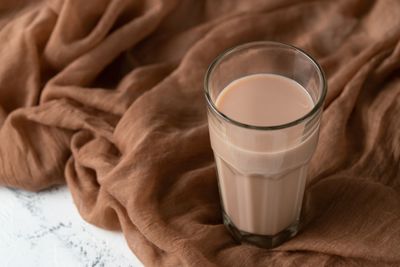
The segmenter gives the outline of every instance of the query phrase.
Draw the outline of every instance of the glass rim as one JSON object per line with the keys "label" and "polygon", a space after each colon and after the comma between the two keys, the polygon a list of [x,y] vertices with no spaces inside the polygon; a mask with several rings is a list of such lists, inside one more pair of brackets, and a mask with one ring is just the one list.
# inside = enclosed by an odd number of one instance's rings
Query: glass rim
{"label": "glass rim", "polygon": [[[316,114],[323,104],[327,93],[327,84],[324,72],[318,62],[311,57],[308,53],[301,49],[292,45],[280,42],[272,41],[257,41],[241,44],[233,47],[226,50],[220,54],[212,61],[207,70],[204,80],[204,91],[208,106],[211,108],[212,112],[216,114],[224,120],[240,127],[257,130],[276,130],[288,128],[297,125]],[[276,46],[293,50],[299,53],[307,59],[315,68],[321,81],[321,95],[312,109],[307,113],[301,117],[288,123],[266,126],[253,125],[240,122],[233,119],[226,115],[218,109],[212,100],[209,91],[209,84],[211,75],[216,67],[222,62],[224,58],[241,50],[259,46],[269,47]]]}

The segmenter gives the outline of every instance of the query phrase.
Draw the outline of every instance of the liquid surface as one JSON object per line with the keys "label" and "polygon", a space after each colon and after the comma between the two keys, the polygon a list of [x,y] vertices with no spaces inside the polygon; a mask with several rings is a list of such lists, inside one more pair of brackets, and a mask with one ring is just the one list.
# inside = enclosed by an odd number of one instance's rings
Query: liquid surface
{"label": "liquid surface", "polygon": [[239,122],[256,126],[271,126],[289,123],[306,115],[313,108],[313,102],[310,96],[302,86],[293,80],[279,75],[269,74],[255,74],[238,79],[229,84],[220,94],[217,99],[216,104],[217,108],[228,117]]}

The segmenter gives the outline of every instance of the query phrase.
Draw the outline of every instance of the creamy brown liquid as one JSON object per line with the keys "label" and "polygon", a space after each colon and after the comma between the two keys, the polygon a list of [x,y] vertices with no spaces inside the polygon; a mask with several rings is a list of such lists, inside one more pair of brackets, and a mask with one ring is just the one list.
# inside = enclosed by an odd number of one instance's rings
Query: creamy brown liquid
{"label": "creamy brown liquid", "polygon": [[249,76],[236,80],[230,84],[221,92],[216,101],[216,105],[219,110],[230,118],[246,124],[260,126],[269,126],[285,124],[295,120],[307,114],[313,108],[313,102],[306,90],[295,81],[278,75],[266,74],[259,74]]}
{"label": "creamy brown liquid", "polygon": [[[211,143],[214,151],[218,172],[221,196],[224,210],[238,229],[246,232],[263,235],[274,235],[285,229],[296,222],[299,218],[305,185],[308,162],[316,146],[318,131],[316,130],[305,136],[303,124],[279,130],[266,131],[249,129],[225,122],[224,127],[212,120],[210,126]],[[229,84],[219,95],[216,101],[217,108],[228,117],[242,123],[259,126],[268,126],[285,124],[300,118],[308,113],[314,105],[310,96],[304,88],[296,82],[282,76],[270,74],[257,74],[241,78]]]}

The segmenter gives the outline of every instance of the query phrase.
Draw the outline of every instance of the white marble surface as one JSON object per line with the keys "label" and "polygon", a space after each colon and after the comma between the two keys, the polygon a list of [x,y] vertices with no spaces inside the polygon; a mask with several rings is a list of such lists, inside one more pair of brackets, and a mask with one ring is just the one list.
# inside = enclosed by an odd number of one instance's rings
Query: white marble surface
{"label": "white marble surface", "polygon": [[66,187],[60,187],[37,193],[32,193],[24,191],[0,187],[0,257],[1,261],[0,266],[5,267],[25,267],[36,266],[45,267],[49,266],[68,267],[91,266],[89,267],[126,266],[143,266],[129,249],[121,233],[102,230],[83,221],[74,205],[70,194]]}

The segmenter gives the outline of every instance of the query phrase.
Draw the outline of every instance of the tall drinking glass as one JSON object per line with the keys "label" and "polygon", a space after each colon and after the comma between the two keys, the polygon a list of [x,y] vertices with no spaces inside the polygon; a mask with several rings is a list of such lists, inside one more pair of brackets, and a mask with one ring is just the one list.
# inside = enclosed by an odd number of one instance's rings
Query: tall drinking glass
{"label": "tall drinking glass", "polygon": [[[299,229],[299,221],[307,174],[308,164],[318,142],[320,119],[327,88],[326,81],[322,70],[316,61],[303,51],[290,45],[274,42],[263,41],[244,44],[229,50],[220,55],[210,66],[205,77],[205,94],[207,102],[210,139],[216,163],[224,223],[237,241],[246,241],[263,247],[272,248],[296,235]],[[310,97],[310,110],[304,115],[284,124],[272,125],[253,125],[238,121],[223,113],[218,106],[218,99],[226,87],[241,78],[260,74],[268,74],[286,78],[297,84]],[[237,107],[239,111],[241,103],[237,100]],[[286,106],[285,99],[278,99]]]}

